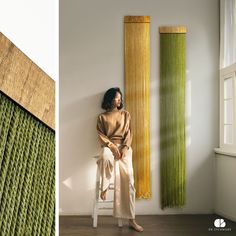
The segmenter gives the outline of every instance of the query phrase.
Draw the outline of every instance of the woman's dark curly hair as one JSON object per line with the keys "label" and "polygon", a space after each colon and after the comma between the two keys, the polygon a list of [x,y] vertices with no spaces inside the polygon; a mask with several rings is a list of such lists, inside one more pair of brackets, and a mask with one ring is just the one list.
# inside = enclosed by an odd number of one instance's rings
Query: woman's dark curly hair
{"label": "woman's dark curly hair", "polygon": [[117,92],[120,93],[121,97],[121,102],[119,107],[117,107],[119,110],[123,108],[123,100],[122,93],[119,87],[113,87],[115,88],[111,88],[106,91],[103,98],[102,105],[101,104],[102,109],[107,110],[111,109],[113,104],[113,101],[115,97]]}

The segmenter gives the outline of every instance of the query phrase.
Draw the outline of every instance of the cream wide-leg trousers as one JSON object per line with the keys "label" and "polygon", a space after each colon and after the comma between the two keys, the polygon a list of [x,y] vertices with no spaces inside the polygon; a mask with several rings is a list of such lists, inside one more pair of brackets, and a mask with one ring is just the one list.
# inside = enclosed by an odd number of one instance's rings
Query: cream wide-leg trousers
{"label": "cream wide-leg trousers", "polygon": [[[99,159],[97,162],[99,168],[101,179],[101,190],[103,191],[107,189],[109,185],[111,178],[114,177],[114,196],[113,215],[114,217],[130,219],[135,219],[135,193],[136,191],[134,185],[133,169],[132,160],[132,148],[130,147],[127,152],[125,157],[119,160],[115,160],[115,159],[111,151],[108,147],[103,147],[101,151]],[[117,144],[118,148],[121,145]]]}

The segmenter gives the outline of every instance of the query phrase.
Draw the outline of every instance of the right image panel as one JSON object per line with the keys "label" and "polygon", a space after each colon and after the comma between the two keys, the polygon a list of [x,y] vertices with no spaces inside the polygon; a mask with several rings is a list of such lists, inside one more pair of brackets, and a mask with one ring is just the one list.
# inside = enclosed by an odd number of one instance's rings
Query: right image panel
{"label": "right image panel", "polygon": [[110,235],[123,234],[132,235],[137,232],[159,235],[211,235],[213,231],[225,231],[233,235],[236,231],[235,187],[232,180],[236,179],[235,168],[236,139],[235,80],[236,76],[235,45],[235,0],[162,0],[150,1],[131,0],[127,1],[107,0],[60,0],[60,38],[59,127],[59,223],[60,235]]}

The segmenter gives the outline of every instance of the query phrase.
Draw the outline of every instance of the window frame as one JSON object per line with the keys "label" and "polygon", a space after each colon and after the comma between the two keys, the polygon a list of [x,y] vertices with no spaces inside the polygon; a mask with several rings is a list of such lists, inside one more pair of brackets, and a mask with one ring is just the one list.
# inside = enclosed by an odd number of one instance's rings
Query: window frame
{"label": "window frame", "polygon": [[[220,69],[220,148],[222,151],[235,153],[236,151],[236,63],[233,64],[224,68]],[[232,125],[233,127],[233,143],[231,144],[225,144],[224,141],[224,137],[225,133],[224,128],[224,117],[225,113],[224,100],[224,80],[230,77],[232,74],[232,91],[233,115]]]}

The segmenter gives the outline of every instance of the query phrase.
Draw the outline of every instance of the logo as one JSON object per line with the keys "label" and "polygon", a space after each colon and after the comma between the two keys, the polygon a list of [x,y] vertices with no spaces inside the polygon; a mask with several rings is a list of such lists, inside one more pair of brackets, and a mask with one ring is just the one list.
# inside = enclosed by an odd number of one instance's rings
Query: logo
{"label": "logo", "polygon": [[216,219],[214,222],[214,226],[218,228],[224,228],[226,225],[226,221],[225,223],[224,219]]}
{"label": "logo", "polygon": [[216,219],[215,218],[214,223],[215,228],[208,228],[208,231],[231,231],[231,228],[224,228],[226,227],[226,223],[224,219]]}

